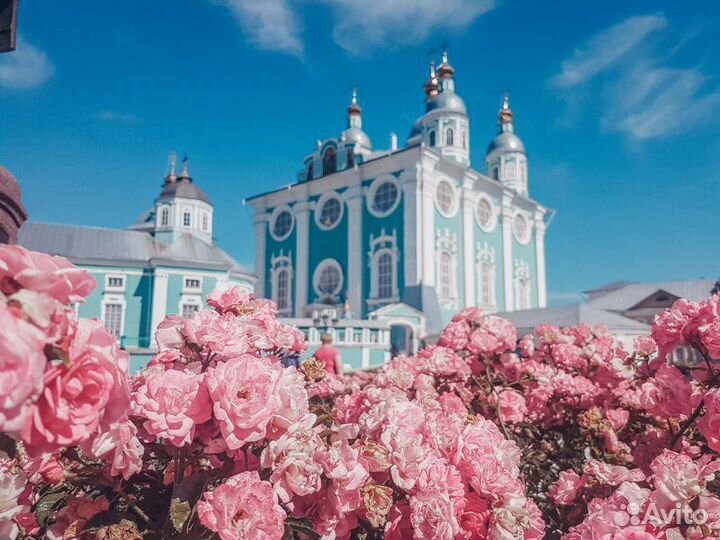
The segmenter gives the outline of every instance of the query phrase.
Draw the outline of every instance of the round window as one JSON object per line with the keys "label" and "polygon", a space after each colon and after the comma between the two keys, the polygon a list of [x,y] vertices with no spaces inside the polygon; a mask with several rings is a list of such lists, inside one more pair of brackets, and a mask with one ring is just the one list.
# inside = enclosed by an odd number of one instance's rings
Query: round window
{"label": "round window", "polygon": [[320,227],[325,229],[329,229],[335,226],[340,220],[342,216],[342,202],[336,197],[332,197],[328,199],[321,205],[317,222]]}
{"label": "round window", "polygon": [[399,194],[398,189],[394,182],[389,182],[389,181],[380,185],[375,192],[372,203],[375,211],[382,214],[389,212],[396,204]]}
{"label": "round window", "polygon": [[437,185],[436,196],[436,202],[440,213],[446,216],[452,214],[455,206],[455,191],[452,185],[447,181],[442,181]]}
{"label": "round window", "polygon": [[342,285],[342,271],[336,260],[328,259],[318,265],[315,275],[315,284],[316,292],[321,296],[334,296],[339,293]]}
{"label": "round window", "polygon": [[276,214],[272,227],[272,231],[273,235],[276,240],[282,240],[288,237],[293,227],[293,217],[290,210],[284,209]]}
{"label": "round window", "polygon": [[490,200],[482,196],[478,201],[476,209],[476,218],[481,229],[489,233],[494,227],[494,216],[492,204]]}
{"label": "round window", "polygon": [[514,216],[513,222],[513,228],[515,236],[518,242],[525,244],[529,241],[529,233],[530,233],[528,221],[524,214],[519,213]]}

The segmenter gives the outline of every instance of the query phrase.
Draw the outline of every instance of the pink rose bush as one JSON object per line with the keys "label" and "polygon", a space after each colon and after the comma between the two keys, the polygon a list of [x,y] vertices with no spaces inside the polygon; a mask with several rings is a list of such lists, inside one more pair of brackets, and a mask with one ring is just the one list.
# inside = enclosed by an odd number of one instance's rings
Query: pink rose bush
{"label": "pink rose bush", "polygon": [[[0,245],[0,538],[65,540],[144,539],[210,540],[323,539],[513,540],[518,539],[702,539],[720,536],[720,320],[717,296],[696,304],[681,300],[657,317],[650,336],[638,337],[633,351],[625,351],[602,327],[540,325],[531,335],[521,336],[510,322],[472,307],[461,311],[444,330],[436,343],[411,356],[400,355],[376,371],[330,376],[318,362],[284,368],[280,357],[305,352],[304,334],[279,322],[274,304],[234,288],[210,294],[209,307],[186,319],[169,315],[156,330],[158,351],[146,369],[130,378],[127,355],[99,322],[76,318],[72,305],[92,292],[92,278],[63,259]],[[672,362],[676,347],[693,348],[699,361],[680,365]]]}

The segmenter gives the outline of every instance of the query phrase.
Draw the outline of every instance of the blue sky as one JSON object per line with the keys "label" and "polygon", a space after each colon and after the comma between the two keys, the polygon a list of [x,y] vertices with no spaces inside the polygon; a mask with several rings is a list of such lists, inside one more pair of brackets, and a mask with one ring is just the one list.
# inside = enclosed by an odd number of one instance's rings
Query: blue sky
{"label": "blue sky", "polygon": [[216,203],[216,241],[241,261],[251,263],[253,250],[249,209],[241,205],[244,197],[290,183],[317,139],[340,133],[353,82],[358,85],[366,129],[377,148],[387,147],[391,131],[404,142],[413,120],[421,113],[428,52],[447,39],[458,86],[471,114],[472,160],[481,170],[486,146],[494,134],[501,91],[509,91],[518,131],[529,153],[531,196],[557,211],[546,241],[550,298],[554,303],[570,300],[578,291],[617,279],[656,280],[720,276],[720,256],[717,245],[720,193],[720,7],[715,1],[589,1],[391,0],[364,2],[353,0],[184,0],[108,2],[77,0],[72,3],[38,0],[21,2],[19,51],[0,56],[0,163],[18,175],[27,207],[33,220],[119,227],[130,225],[157,197],[170,150],[189,154],[191,173]]}

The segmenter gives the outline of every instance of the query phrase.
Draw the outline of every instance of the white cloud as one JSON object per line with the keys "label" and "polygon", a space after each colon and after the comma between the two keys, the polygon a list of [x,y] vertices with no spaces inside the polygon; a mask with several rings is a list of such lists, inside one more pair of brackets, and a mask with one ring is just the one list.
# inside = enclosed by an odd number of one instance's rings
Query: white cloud
{"label": "white cloud", "polygon": [[332,7],[335,19],[334,36],[335,40],[341,47],[354,54],[363,55],[378,47],[418,43],[427,38],[429,34],[438,29],[461,29],[467,27],[482,14],[493,9],[495,0],[388,0],[365,2],[354,0],[321,0],[326,4]]}
{"label": "white cloud", "polygon": [[250,43],[260,49],[282,52],[301,57],[304,53],[304,47],[301,37],[302,25],[292,7],[289,0],[220,0],[231,12],[243,30]]}
{"label": "white cloud", "polygon": [[[574,51],[573,55],[562,63],[561,72],[550,80],[551,84],[560,91],[568,104],[570,113],[576,112],[578,100],[596,102],[600,108],[600,123],[603,130],[621,133],[634,140],[645,140],[669,136],[688,131],[710,120],[720,106],[720,89],[708,86],[708,79],[699,68],[681,68],[669,65],[673,53],[693,36],[681,36],[679,40],[671,36],[665,16],[650,15],[629,18],[595,35]],[[658,40],[650,39],[657,34]]]}
{"label": "white cloud", "polygon": [[54,69],[45,52],[38,49],[19,36],[16,51],[0,55],[0,87],[19,89],[29,88],[41,85],[53,76]]}
{"label": "white cloud", "polygon": [[[309,0],[313,3],[327,6],[332,10],[334,19],[333,35],[337,44],[352,54],[363,55],[378,47],[419,43],[435,30],[465,28],[481,15],[494,8],[494,0],[374,0],[365,2],[358,0]],[[229,8],[251,43],[261,49],[282,52],[300,56],[304,55],[304,44],[302,40],[303,25],[295,8],[302,0],[214,0]]]}
{"label": "white cloud", "polygon": [[597,34],[590,39],[581,47],[575,50],[572,57],[562,62],[562,71],[552,81],[559,87],[571,87],[585,82],[597,74],[614,66],[639,45],[652,33],[663,29],[668,25],[665,17],[661,15],[631,17]]}
{"label": "white cloud", "polygon": [[104,110],[95,115],[96,120],[104,122],[127,124],[133,124],[138,122],[139,118],[133,113],[121,112],[113,110]]}

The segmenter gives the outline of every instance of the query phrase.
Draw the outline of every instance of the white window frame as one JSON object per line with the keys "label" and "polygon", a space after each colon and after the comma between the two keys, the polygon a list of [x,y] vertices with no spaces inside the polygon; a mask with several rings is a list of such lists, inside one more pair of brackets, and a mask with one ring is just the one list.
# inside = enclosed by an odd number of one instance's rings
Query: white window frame
{"label": "white window frame", "polygon": [[[272,238],[277,242],[281,242],[289,238],[293,231],[295,226],[295,216],[290,206],[286,204],[282,204],[273,209],[271,214],[269,231]],[[276,235],[275,228],[276,221],[281,213],[285,211],[289,212],[291,219],[290,227],[285,235]]]}
{"label": "white window frame", "polygon": [[[341,264],[335,259],[331,258],[327,258],[318,263],[313,274],[313,284],[314,290],[318,298],[321,298],[327,295],[335,297],[341,292],[344,284],[344,274]],[[320,277],[323,271],[326,267],[335,267],[339,273],[339,280],[338,285],[333,293],[328,293],[320,290]]]}
{"label": "white window frame", "polygon": [[[522,260],[516,260],[515,263],[513,283],[514,290],[515,310],[532,309],[532,282],[529,264]],[[527,286],[522,288],[523,283]]]}
{"label": "white window frame", "polygon": [[[189,275],[183,275],[183,292],[198,293],[202,291],[203,282],[203,278],[201,276]],[[194,287],[187,284],[189,280],[194,280],[198,282],[198,286]]]}
{"label": "white window frame", "polygon": [[[314,215],[315,222],[318,228],[324,231],[328,231],[334,229],[341,223],[344,216],[345,206],[345,202],[342,196],[338,192],[332,191],[324,194],[319,198],[315,206]],[[340,205],[340,213],[337,220],[333,224],[328,225],[322,222],[321,217],[323,208],[327,202],[332,199],[337,199]]]}
{"label": "white window frame", "polygon": [[[477,285],[477,304],[489,310],[496,310],[497,306],[497,285],[496,280],[497,278],[495,249],[486,242],[477,245],[477,257],[476,257],[478,280]],[[483,278],[486,276],[483,270],[484,265],[488,267],[489,271],[488,282],[489,280],[489,298],[485,298],[483,292]]]}
{"label": "white window frame", "polygon": [[[401,186],[396,177],[390,174],[382,174],[375,179],[368,188],[366,199],[366,206],[370,214],[377,218],[384,218],[390,215],[396,210],[399,205],[403,195]],[[387,211],[380,211],[375,209],[374,202],[375,196],[379,188],[388,181],[394,184],[397,190],[397,196],[392,206]]]}
{"label": "white window frame", "polygon": [[[184,207],[181,216],[181,226],[184,228],[192,228],[192,209],[187,207]],[[189,224],[185,226],[185,217],[189,215]]]}
{"label": "white window frame", "polygon": [[[485,194],[480,194],[475,203],[475,218],[478,226],[483,232],[492,233],[497,225],[497,220],[498,212],[492,198]],[[479,208],[481,201],[488,202],[490,209],[490,221],[485,227],[482,223],[480,217]]]}
{"label": "white window frame", "polygon": [[[126,289],[127,276],[122,274],[105,274],[105,285],[104,289],[106,292],[119,293],[124,293]],[[120,286],[110,285],[110,279],[119,279],[123,282]]]}
{"label": "white window frame", "polygon": [[[518,243],[522,245],[527,245],[530,241],[532,234],[532,221],[529,215],[524,212],[520,211],[516,211],[513,215],[512,220],[512,225],[513,235]],[[525,236],[521,237],[517,231],[516,222],[518,218],[525,220],[526,226]]]}
{"label": "white window frame", "polygon": [[[371,274],[369,299],[368,304],[377,305],[400,302],[398,285],[399,277],[399,269],[400,253],[397,244],[397,230],[394,228],[391,234],[387,234],[384,228],[382,228],[379,236],[375,237],[371,234],[370,239],[370,249],[368,253],[369,266]],[[392,263],[392,296],[383,298],[379,298],[379,262],[380,256],[387,253],[390,254]]]}
{"label": "white window frame", "polygon": [[[167,228],[171,226],[171,215],[170,206],[164,205],[159,208],[158,217],[158,227]],[[167,220],[163,220],[163,216],[167,216]]]}
{"label": "white window frame", "polygon": [[[456,309],[459,304],[458,277],[458,246],[457,235],[454,233],[450,233],[448,229],[436,230],[436,243],[435,247],[436,257],[436,289],[439,300],[444,307]],[[450,257],[450,281],[449,285],[450,291],[450,295],[446,296],[442,294],[442,289],[439,282],[441,274],[441,253],[448,253]]]}
{"label": "white window frame", "polygon": [[183,306],[188,305],[192,305],[197,307],[197,311],[201,310],[203,306],[202,296],[198,294],[182,294],[178,306],[178,315],[181,316],[183,315]]}
{"label": "white window frame", "polygon": [[[458,194],[457,189],[453,182],[448,179],[444,178],[437,182],[435,189],[434,198],[436,209],[440,215],[446,218],[452,218],[456,216],[459,208],[458,199]],[[451,207],[446,211],[441,207],[439,197],[438,195],[441,185],[449,185],[452,196]]]}
{"label": "white window frame", "polygon": [[288,278],[287,306],[283,309],[278,310],[279,314],[284,315],[289,315],[292,313],[293,305],[292,301],[293,297],[292,290],[294,274],[293,271],[291,254],[285,255],[281,250],[280,255],[271,257],[271,298],[278,306],[278,279],[281,271],[286,271],[289,273]]}
{"label": "white window frame", "polygon": [[101,310],[100,319],[103,325],[112,336],[112,332],[105,326],[106,306],[111,305],[120,305],[121,307],[120,326],[118,340],[121,344],[122,339],[125,335],[125,323],[127,303],[123,295],[105,294],[101,302]]}

